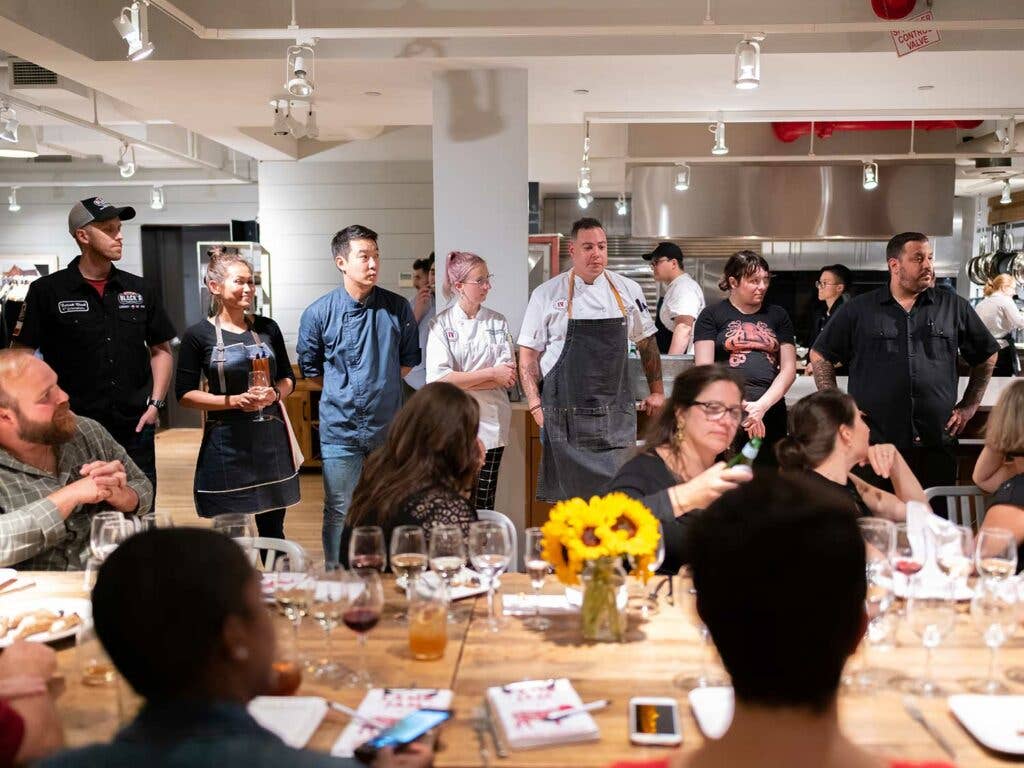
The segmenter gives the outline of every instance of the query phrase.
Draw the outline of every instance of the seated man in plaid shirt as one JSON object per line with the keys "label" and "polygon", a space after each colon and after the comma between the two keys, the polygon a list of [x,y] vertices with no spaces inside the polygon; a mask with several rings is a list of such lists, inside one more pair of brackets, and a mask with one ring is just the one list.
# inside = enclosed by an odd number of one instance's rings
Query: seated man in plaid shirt
{"label": "seated man in plaid shirt", "polygon": [[68,395],[58,387],[56,373],[44,362],[25,350],[0,350],[0,566],[15,566],[24,570],[81,570],[88,555],[91,514],[110,508],[129,514],[143,514],[152,508],[153,496],[151,483],[101,425],[70,412]]}

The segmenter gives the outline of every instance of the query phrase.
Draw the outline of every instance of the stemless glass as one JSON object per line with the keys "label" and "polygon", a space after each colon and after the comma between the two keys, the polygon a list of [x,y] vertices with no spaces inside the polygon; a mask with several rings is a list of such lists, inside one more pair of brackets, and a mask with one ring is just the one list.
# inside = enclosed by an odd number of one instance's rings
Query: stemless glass
{"label": "stemless glass", "polygon": [[866,517],[858,519],[858,525],[865,543],[869,560],[880,558],[891,559],[895,548],[896,536],[895,525],[890,521],[882,518]]}
{"label": "stemless glass", "polygon": [[524,626],[529,629],[540,631],[548,629],[551,623],[546,617],[541,616],[539,598],[546,577],[550,570],[550,564],[543,559],[543,536],[542,529],[537,526],[525,529],[524,566],[530,579],[535,598],[535,610],[533,615],[524,621]]}
{"label": "stemless glass", "polygon": [[139,530],[144,531],[159,528],[174,528],[172,516],[168,511],[154,511],[137,517]]}
{"label": "stemless glass", "polygon": [[912,530],[904,523],[895,525],[894,536],[894,544],[891,559],[893,570],[905,576],[908,580],[922,569],[927,559],[927,538],[922,530]]}
{"label": "stemless glass", "polygon": [[[632,595],[629,599],[627,609],[630,613],[645,619],[657,613],[659,609],[658,605],[657,590],[646,592],[645,582],[641,582],[639,594]],[[662,565],[665,557],[665,546],[664,531],[660,520],[658,524],[659,540],[654,556],[648,564],[648,575],[655,575]],[[638,577],[642,579],[642,575],[638,571],[636,559],[631,555],[627,555],[630,571],[637,573]]]}
{"label": "stemless glass", "polygon": [[687,675],[681,674],[676,676],[673,680],[673,685],[684,690],[691,690],[695,688],[715,687],[729,684],[726,680],[708,671],[708,663],[712,648],[710,633],[699,614],[697,607],[697,591],[693,584],[691,572],[688,566],[683,566],[679,571],[681,599],[681,608],[700,635],[701,641],[700,661],[696,674]]}
{"label": "stemless glass", "polygon": [[349,567],[354,570],[371,569],[379,573],[383,571],[386,565],[386,558],[383,531],[380,526],[359,526],[354,528],[349,542],[348,555]]}
{"label": "stemless glass", "polygon": [[978,582],[970,607],[971,617],[990,652],[990,658],[987,679],[967,681],[968,690],[990,695],[1008,693],[1007,687],[998,680],[996,674],[998,649],[1014,634],[1018,621],[1018,603],[1017,584],[1012,580],[1001,578],[981,578]]}
{"label": "stemless glass", "polygon": [[975,557],[975,562],[978,573],[980,577],[1005,578],[1010,577],[1015,573],[1017,566],[1017,547],[1015,535],[1009,530],[998,528],[985,528],[978,533]]}
{"label": "stemless glass", "polygon": [[439,575],[445,584],[446,596],[449,606],[448,621],[453,623],[457,620],[451,607],[451,585],[454,578],[462,569],[466,559],[466,547],[462,531],[458,526],[450,525],[435,525],[431,531],[428,547],[428,555],[430,568]]}
{"label": "stemless glass", "polygon": [[332,649],[332,631],[341,620],[349,599],[349,584],[348,573],[338,564],[324,564],[314,569],[314,587],[312,599],[312,615],[324,631],[325,639],[325,656],[319,660],[312,670],[318,679],[333,683],[352,673],[350,669],[334,661]]}
{"label": "stemless glass", "polygon": [[[390,543],[390,565],[392,572],[396,574],[396,585],[405,590],[408,602],[410,595],[409,588],[428,567],[427,549],[425,533],[422,527],[414,525],[403,525],[393,528]],[[394,616],[400,624],[407,619],[407,614],[403,611]]]}
{"label": "stemless glass", "polygon": [[[260,398],[266,397],[271,387],[269,371],[261,368],[255,368],[248,373],[248,384],[249,392]],[[271,417],[264,415],[263,406],[259,406],[257,416],[252,419],[257,422],[269,421]],[[252,361],[254,365],[261,360],[266,360],[266,358],[257,358]]]}
{"label": "stemless glass", "polygon": [[511,563],[511,544],[507,528],[503,524],[490,521],[478,521],[470,524],[468,549],[471,562],[475,570],[485,577],[487,581],[488,615],[488,630],[494,632],[500,631],[502,623],[495,614],[494,597],[497,578]]}
{"label": "stemless glass", "polygon": [[380,620],[384,602],[383,590],[380,573],[376,570],[369,568],[363,568],[349,572],[349,601],[342,615],[342,619],[346,626],[357,634],[359,645],[359,667],[349,679],[348,684],[355,687],[372,688],[373,681],[367,667],[367,635]]}
{"label": "stemless glass", "polygon": [[919,636],[926,651],[925,671],[923,677],[910,683],[910,691],[923,696],[935,696],[943,693],[932,677],[932,662],[933,652],[952,631],[956,620],[956,608],[954,600],[954,584],[951,580],[939,581],[915,578],[910,581],[906,611],[906,615],[909,625],[913,632]]}
{"label": "stemless glass", "polygon": [[105,511],[96,513],[91,519],[90,526],[90,549],[94,558],[101,561],[104,559],[105,555],[99,551],[100,542],[99,537],[100,530],[105,522],[112,521],[121,521],[125,520],[124,515],[118,511]]}

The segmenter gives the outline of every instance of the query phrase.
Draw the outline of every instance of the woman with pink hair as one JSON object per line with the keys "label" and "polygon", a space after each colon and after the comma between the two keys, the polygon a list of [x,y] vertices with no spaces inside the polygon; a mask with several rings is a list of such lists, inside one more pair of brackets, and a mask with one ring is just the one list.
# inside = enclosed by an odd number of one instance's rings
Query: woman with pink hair
{"label": "woman with pink hair", "polygon": [[506,317],[482,305],[490,289],[492,277],[484,260],[476,254],[455,251],[449,254],[446,261],[444,291],[447,297],[457,299],[437,315],[431,326],[426,348],[426,382],[443,380],[465,390],[476,399],[480,407],[479,438],[486,450],[485,461],[478,480],[475,506],[479,509],[494,509],[497,479],[503,448],[508,439],[511,417],[511,408],[506,390],[514,386],[517,375],[511,337]]}

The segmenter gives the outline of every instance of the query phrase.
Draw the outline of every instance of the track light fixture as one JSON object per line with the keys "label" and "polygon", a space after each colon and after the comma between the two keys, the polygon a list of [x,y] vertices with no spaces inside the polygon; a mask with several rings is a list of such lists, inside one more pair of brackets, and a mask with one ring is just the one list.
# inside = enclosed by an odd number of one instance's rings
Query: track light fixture
{"label": "track light fixture", "polygon": [[307,98],[311,96],[315,88],[313,77],[313,68],[315,64],[315,53],[311,44],[297,44],[287,48],[286,60],[285,89],[290,95],[300,98]]}
{"label": "track light fixture", "polygon": [[18,130],[21,123],[17,120],[15,110],[9,106],[6,102],[0,103],[0,140],[14,143],[18,143]]}
{"label": "track light fixture", "polygon": [[[591,144],[589,133],[589,122],[586,122],[584,144],[578,182],[578,190],[581,201],[584,196],[590,195],[592,190],[591,183],[591,172],[589,164],[589,155]],[[580,202],[581,207],[584,208],[587,206]]]}
{"label": "track light fixture", "polygon": [[723,155],[728,154],[729,150],[725,142],[725,124],[722,120],[708,126],[708,130],[714,135],[714,145],[711,151],[715,155]]}
{"label": "track light fixture", "polygon": [[21,206],[18,202],[16,193],[17,187],[12,187],[8,196],[8,210],[11,212],[17,212],[21,210]]}
{"label": "track light fixture", "polygon": [[149,57],[156,48],[149,39],[148,26],[148,10],[149,0],[134,0],[130,6],[125,6],[121,11],[118,17],[112,21],[115,28],[128,45],[127,60],[132,61],[138,61]]}
{"label": "track light fixture", "polygon": [[578,197],[578,204],[581,209],[586,209],[593,202],[594,198],[592,194],[588,194],[580,193]]}
{"label": "track light fixture", "polygon": [[862,185],[865,190],[873,190],[877,188],[879,183],[879,175],[877,163],[870,161],[863,162],[862,177]]}
{"label": "track light fixture", "polygon": [[734,83],[736,88],[744,90],[755,89],[760,85],[760,42],[764,39],[763,35],[747,35],[737,46],[735,50],[735,72]]}
{"label": "track light fixture", "polygon": [[1011,180],[1007,179],[1003,181],[1003,186],[1002,193],[1000,199],[1000,204],[1009,204],[1012,202],[1010,181]]}
{"label": "track light fixture", "polygon": [[676,169],[676,175],[674,185],[674,189],[677,191],[685,191],[689,189],[690,184],[691,170],[689,165],[684,163],[685,164],[677,164]]}
{"label": "track light fixture", "polygon": [[319,139],[319,133],[315,113],[314,113],[312,104],[310,103],[305,127],[305,132],[306,138],[313,139]]}
{"label": "track light fixture", "polygon": [[625,193],[621,192],[616,200],[615,205],[617,215],[624,216],[628,214],[628,204],[626,200]]}
{"label": "track light fixture", "polygon": [[165,206],[165,201],[163,189],[161,186],[154,186],[151,191],[150,207],[155,210],[163,210]]}
{"label": "track light fixture", "polygon": [[306,135],[306,127],[301,123],[292,115],[290,101],[288,103],[285,120],[286,125],[290,134],[297,139],[302,138]]}
{"label": "track light fixture", "polygon": [[274,112],[273,135],[278,136],[285,136],[289,134],[289,128],[287,124],[285,114],[281,111],[278,103],[274,101]]}
{"label": "track light fixture", "polygon": [[126,143],[122,145],[121,151],[117,165],[122,178],[130,178],[135,174],[136,166],[134,148]]}

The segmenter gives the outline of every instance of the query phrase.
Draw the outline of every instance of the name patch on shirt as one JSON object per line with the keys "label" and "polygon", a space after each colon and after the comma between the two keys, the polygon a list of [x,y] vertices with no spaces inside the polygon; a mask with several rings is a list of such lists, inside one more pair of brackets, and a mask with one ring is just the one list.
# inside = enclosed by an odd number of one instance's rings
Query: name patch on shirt
{"label": "name patch on shirt", "polygon": [[453,329],[446,329],[446,336],[448,340],[453,342],[457,340],[458,336],[457,332]]}
{"label": "name patch on shirt", "polygon": [[553,308],[558,311],[563,311],[567,310],[568,302],[567,298],[561,298],[553,301]]}
{"label": "name patch on shirt", "polygon": [[124,291],[117,295],[119,308],[126,308],[139,309],[144,308],[144,298],[140,293],[132,291]]}
{"label": "name patch on shirt", "polygon": [[58,302],[58,312],[62,314],[81,312],[89,312],[90,309],[88,301],[82,300],[76,300],[72,301],[62,301]]}

